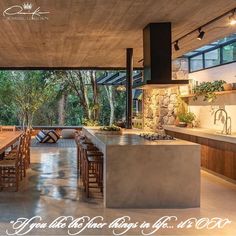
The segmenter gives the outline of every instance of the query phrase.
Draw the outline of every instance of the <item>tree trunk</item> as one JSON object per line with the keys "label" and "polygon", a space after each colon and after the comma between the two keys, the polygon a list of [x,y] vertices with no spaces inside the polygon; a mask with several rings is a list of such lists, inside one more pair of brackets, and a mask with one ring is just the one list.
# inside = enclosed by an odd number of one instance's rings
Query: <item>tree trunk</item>
{"label": "tree trunk", "polygon": [[111,126],[114,122],[114,99],[113,90],[112,86],[105,86],[105,88],[109,102],[110,108],[110,118],[109,125]]}
{"label": "tree trunk", "polygon": [[76,83],[73,79],[73,76],[71,76],[72,80],[72,88],[75,89],[76,92],[80,100],[80,103],[83,108],[84,114],[84,118],[87,119],[91,119],[91,113],[89,107],[89,101],[87,93],[87,88],[84,82],[86,82],[84,77],[81,71],[76,71],[75,73],[77,78],[79,82],[79,86],[77,88]]}
{"label": "tree trunk", "polygon": [[87,111],[89,121],[90,120],[92,120],[92,112],[89,101],[88,97],[88,93],[86,85],[84,88],[84,94],[85,102],[86,106],[85,107]]}
{"label": "tree trunk", "polygon": [[61,127],[62,126],[65,124],[65,96],[63,93],[59,101],[58,112],[59,117],[58,118],[58,123]]}
{"label": "tree trunk", "polygon": [[92,70],[90,72],[90,76],[92,88],[93,94],[93,118],[94,120],[98,120],[99,119],[99,115],[100,109],[98,98],[99,94],[98,86],[96,80],[96,72]]}

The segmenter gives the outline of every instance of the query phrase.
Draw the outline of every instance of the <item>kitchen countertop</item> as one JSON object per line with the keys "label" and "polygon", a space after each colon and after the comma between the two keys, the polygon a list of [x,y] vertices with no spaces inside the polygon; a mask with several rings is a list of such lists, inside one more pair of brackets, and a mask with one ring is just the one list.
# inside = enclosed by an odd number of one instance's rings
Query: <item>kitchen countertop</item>
{"label": "kitchen countertop", "polygon": [[226,135],[218,133],[218,131],[210,129],[200,128],[187,128],[179,127],[172,125],[165,125],[163,129],[184,134],[191,135],[206,138],[219,141],[227,142],[236,144],[236,134],[234,133],[231,134],[233,135]]}
{"label": "kitchen countertop", "polygon": [[110,146],[111,145],[195,145],[197,144],[191,142],[178,139],[172,140],[157,140],[153,141],[147,140],[142,137],[139,136],[140,133],[147,133],[147,132],[140,130],[133,129],[127,130],[129,129],[124,129],[122,130],[122,134],[111,135],[107,134],[102,134],[99,128],[90,127],[86,127],[86,131],[87,129],[91,135],[95,137],[101,144]]}

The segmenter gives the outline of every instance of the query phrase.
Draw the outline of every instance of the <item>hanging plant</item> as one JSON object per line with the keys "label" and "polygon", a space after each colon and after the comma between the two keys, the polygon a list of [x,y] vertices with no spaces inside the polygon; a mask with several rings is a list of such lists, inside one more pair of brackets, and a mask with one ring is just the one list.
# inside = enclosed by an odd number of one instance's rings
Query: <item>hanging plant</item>
{"label": "hanging plant", "polygon": [[222,91],[224,90],[224,86],[223,86],[226,82],[222,80],[218,80],[220,81],[207,82],[203,82],[199,85],[198,85],[193,89],[194,95],[193,99],[194,101],[198,99],[199,96],[203,96],[203,101],[206,101],[211,102],[215,101],[216,97],[215,91],[216,92]]}

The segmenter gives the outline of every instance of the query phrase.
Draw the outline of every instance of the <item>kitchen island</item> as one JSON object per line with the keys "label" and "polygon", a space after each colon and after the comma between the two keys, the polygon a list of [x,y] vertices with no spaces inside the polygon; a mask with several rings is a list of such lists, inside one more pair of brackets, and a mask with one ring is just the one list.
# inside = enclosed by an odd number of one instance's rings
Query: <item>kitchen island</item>
{"label": "kitchen island", "polygon": [[152,141],[146,140],[139,136],[140,131],[130,130],[124,130],[122,134],[118,135],[111,135],[103,134],[96,128],[84,127],[83,132],[104,154],[104,206],[110,208],[191,208],[200,206],[200,145],[186,141],[180,140],[164,140]]}

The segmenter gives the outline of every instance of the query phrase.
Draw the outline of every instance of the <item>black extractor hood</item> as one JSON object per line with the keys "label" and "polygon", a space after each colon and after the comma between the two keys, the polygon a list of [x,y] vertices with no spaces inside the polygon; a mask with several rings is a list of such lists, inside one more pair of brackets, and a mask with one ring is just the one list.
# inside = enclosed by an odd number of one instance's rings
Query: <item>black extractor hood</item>
{"label": "black extractor hood", "polygon": [[188,80],[172,80],[172,51],[171,28],[171,22],[165,22],[163,23],[151,23],[146,26],[143,31],[143,40],[144,70],[143,75],[142,82],[135,85],[134,86],[142,89],[168,87],[178,85],[188,84]]}

